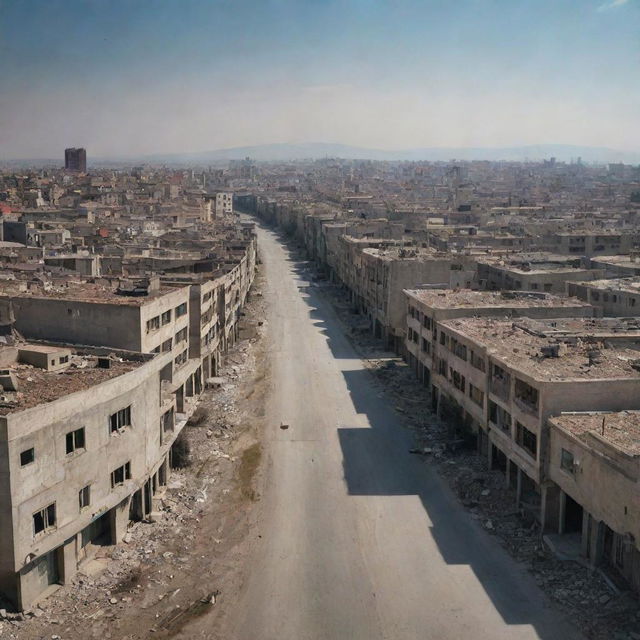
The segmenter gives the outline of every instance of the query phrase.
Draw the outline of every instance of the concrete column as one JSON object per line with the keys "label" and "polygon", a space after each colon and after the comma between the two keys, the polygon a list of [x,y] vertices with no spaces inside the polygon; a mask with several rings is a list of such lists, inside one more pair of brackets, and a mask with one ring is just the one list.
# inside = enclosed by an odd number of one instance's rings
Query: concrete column
{"label": "concrete column", "polygon": [[562,535],[565,533],[565,526],[566,504],[566,495],[564,491],[560,491],[559,499],[558,504],[558,533]]}
{"label": "concrete column", "polygon": [[61,582],[65,584],[69,583],[77,573],[77,547],[81,533],[64,542],[62,553]]}
{"label": "concrete column", "polygon": [[116,544],[119,541],[124,537],[129,521],[129,506],[131,497],[128,497],[109,511],[112,543]]}
{"label": "concrete column", "polygon": [[559,531],[559,523],[558,521],[560,513],[559,505],[560,493],[559,487],[553,483],[541,486],[541,530],[544,534],[549,531]]}

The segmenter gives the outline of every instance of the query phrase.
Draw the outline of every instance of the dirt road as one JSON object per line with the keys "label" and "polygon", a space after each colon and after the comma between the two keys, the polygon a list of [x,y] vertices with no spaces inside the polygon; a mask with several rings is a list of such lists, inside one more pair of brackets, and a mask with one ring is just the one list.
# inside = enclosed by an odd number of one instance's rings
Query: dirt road
{"label": "dirt road", "polygon": [[218,637],[239,640],[334,640],[502,638],[578,639],[579,635],[548,603],[534,581],[464,511],[430,466],[408,453],[412,439],[347,340],[331,308],[272,231],[260,230],[259,238],[267,282],[268,328],[271,370],[264,452],[266,460],[258,519],[260,537],[249,564],[245,589],[225,617],[223,629],[210,630]]}

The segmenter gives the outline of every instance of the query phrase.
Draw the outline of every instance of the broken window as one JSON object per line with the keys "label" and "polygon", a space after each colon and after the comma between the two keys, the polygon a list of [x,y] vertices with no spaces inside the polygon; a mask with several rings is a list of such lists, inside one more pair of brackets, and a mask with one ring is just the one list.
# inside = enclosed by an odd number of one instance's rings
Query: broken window
{"label": "broken window", "polygon": [[110,424],[110,432],[113,433],[118,431],[122,429],[127,426],[131,426],[131,405],[111,415],[109,420]]}
{"label": "broken window", "polygon": [[79,503],[79,510],[81,511],[90,505],[90,485],[87,485],[80,490],[78,495]]}
{"label": "broken window", "polygon": [[524,449],[535,459],[537,458],[537,435],[525,427],[520,422],[516,422],[516,443]]}
{"label": "broken window", "polygon": [[538,409],[538,399],[539,397],[538,390],[522,380],[516,378],[515,383],[515,398],[520,408],[528,411],[537,413]]}
{"label": "broken window", "polygon": [[33,524],[34,536],[52,529],[56,527],[56,507],[55,503],[53,503],[33,514]]}
{"label": "broken window", "polygon": [[423,337],[422,340],[422,351],[428,354],[429,354],[431,350],[430,343],[427,339]]}
{"label": "broken window", "polygon": [[66,453],[69,454],[77,450],[85,448],[85,429],[81,428],[70,432],[66,434]]}
{"label": "broken window", "polygon": [[454,387],[464,393],[466,384],[465,377],[457,371],[450,367],[450,378],[452,382]]}
{"label": "broken window", "polygon": [[477,354],[471,349],[470,356],[470,362],[473,367],[485,373],[485,361],[482,357]]}
{"label": "broken window", "polygon": [[169,339],[163,342],[161,346],[161,352],[168,352],[172,350],[172,345],[173,341],[170,337]]}
{"label": "broken window", "polygon": [[180,317],[185,315],[187,312],[187,303],[182,303],[175,308],[175,315],[176,319]]}
{"label": "broken window", "polygon": [[489,401],[489,420],[494,424],[504,431],[510,432],[511,428],[511,415],[506,410],[496,403]]}
{"label": "broken window", "polygon": [[469,396],[475,404],[483,408],[484,402],[484,393],[479,389],[470,383],[469,386]]}
{"label": "broken window", "polygon": [[20,463],[22,467],[26,466],[34,462],[35,458],[35,453],[34,448],[30,448],[20,453]]}
{"label": "broken window", "polygon": [[172,312],[173,311],[169,310],[164,312],[161,315],[161,325],[165,325],[171,322],[172,314]]}
{"label": "broken window", "polygon": [[127,480],[131,479],[131,464],[132,463],[128,462],[111,472],[111,487],[114,488],[119,485],[121,485]]}
{"label": "broken window", "polygon": [[178,343],[187,340],[188,334],[188,330],[187,328],[183,328],[175,334],[175,342]]}
{"label": "broken window", "polygon": [[160,325],[160,318],[161,317],[157,316],[147,321],[146,325],[146,329],[147,333],[159,329]]}

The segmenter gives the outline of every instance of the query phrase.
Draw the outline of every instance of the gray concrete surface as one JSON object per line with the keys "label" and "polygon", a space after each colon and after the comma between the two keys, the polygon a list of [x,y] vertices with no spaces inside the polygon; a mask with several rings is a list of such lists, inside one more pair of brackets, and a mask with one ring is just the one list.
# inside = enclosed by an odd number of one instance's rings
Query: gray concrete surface
{"label": "gray concrete surface", "polygon": [[[261,505],[260,542],[250,563],[247,583],[232,615],[231,637],[241,640],[354,640],[557,638],[568,640],[582,637],[549,603],[531,578],[469,517],[429,465],[408,453],[413,440],[348,342],[330,306],[325,301],[271,231],[260,230],[259,241],[267,278],[268,314],[272,367],[272,389],[267,410],[269,421],[265,435],[266,475]],[[288,431],[279,429],[281,421],[290,424]]]}

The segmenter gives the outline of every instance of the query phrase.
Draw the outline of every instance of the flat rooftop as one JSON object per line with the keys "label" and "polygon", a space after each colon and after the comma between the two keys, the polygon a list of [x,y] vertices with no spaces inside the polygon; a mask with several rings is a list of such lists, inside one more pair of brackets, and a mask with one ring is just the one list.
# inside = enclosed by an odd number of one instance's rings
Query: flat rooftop
{"label": "flat rooftop", "polygon": [[[127,359],[121,356],[109,358],[110,368],[98,367],[98,355],[83,355],[73,352],[67,365],[60,370],[50,371],[26,364],[16,363],[1,368],[5,371],[9,370],[17,383],[18,391],[0,390],[0,415],[6,415],[31,408],[57,400],[65,396],[100,384],[136,369],[144,364],[147,360],[141,359]],[[43,347],[42,345],[18,344],[18,348],[25,348],[31,350],[55,350],[55,347]]]}
{"label": "flat rooftop", "polygon": [[550,419],[551,423],[579,439],[588,442],[589,435],[593,435],[632,456],[640,456],[640,411],[619,411],[621,412],[567,413]]}
{"label": "flat rooftop", "polygon": [[0,282],[0,297],[11,297],[67,300],[72,301],[93,303],[114,304],[129,306],[141,306],[150,301],[177,290],[175,287],[163,286],[158,290],[148,295],[134,296],[123,295],[116,293],[117,286],[96,283],[76,282],[69,280],[63,285],[53,285],[49,290],[43,287],[33,286],[27,291],[20,291],[17,283],[9,282]]}
{"label": "flat rooftop", "polygon": [[[460,318],[442,322],[441,326],[451,329],[483,346],[487,352],[508,366],[542,382],[553,381],[613,379],[640,379],[640,355],[640,329],[630,330],[624,334],[629,340],[624,345],[616,346],[607,341],[608,332],[602,331],[600,335],[594,335],[593,319],[569,319],[574,328],[570,335],[546,335],[535,330],[536,321],[525,320],[516,322],[489,318]],[[558,357],[549,357],[544,354],[545,349],[562,345]],[[544,322],[538,324],[552,329],[550,320],[546,326]]]}
{"label": "flat rooftop", "polygon": [[584,283],[584,285],[592,288],[614,292],[623,292],[635,294],[640,294],[640,280],[635,277],[628,278],[617,278],[596,280]]}
{"label": "flat rooftop", "polygon": [[568,307],[590,307],[591,305],[576,298],[561,297],[545,293],[509,291],[500,292],[488,291],[476,291],[467,289],[451,290],[414,289],[405,291],[408,295],[432,308],[439,309],[468,308],[495,308]]}

